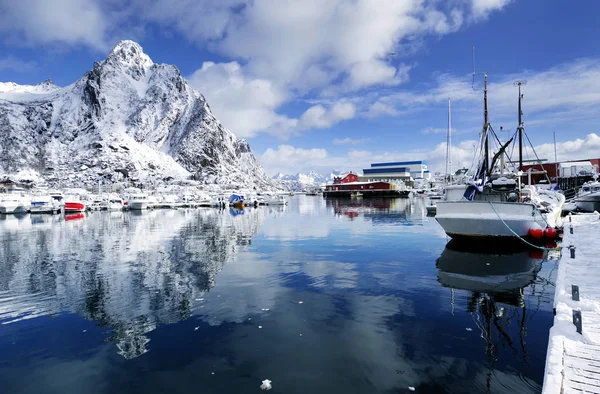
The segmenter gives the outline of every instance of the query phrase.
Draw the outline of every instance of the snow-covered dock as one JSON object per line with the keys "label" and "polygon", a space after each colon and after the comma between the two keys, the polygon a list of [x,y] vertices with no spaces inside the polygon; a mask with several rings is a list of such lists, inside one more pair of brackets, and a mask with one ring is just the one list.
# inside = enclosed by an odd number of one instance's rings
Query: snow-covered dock
{"label": "snow-covered dock", "polygon": [[547,355],[543,388],[543,394],[576,393],[600,393],[600,222],[598,213],[575,216],[566,219],[562,248],[562,255],[556,280],[556,290],[554,304],[555,312],[554,323],[551,329]]}

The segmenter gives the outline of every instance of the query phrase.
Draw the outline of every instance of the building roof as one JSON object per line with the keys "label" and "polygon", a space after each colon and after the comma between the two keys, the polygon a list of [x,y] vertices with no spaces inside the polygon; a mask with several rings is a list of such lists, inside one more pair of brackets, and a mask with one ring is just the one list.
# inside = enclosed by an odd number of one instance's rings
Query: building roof
{"label": "building roof", "polygon": [[403,162],[397,162],[377,163],[373,163],[372,162],[371,167],[379,167],[394,166],[409,165],[426,164],[426,162],[422,161],[405,161]]}
{"label": "building roof", "polygon": [[409,169],[405,167],[394,167],[390,168],[375,168],[363,169],[363,173],[366,175],[367,174],[390,173],[410,173]]}
{"label": "building roof", "polygon": [[560,165],[562,167],[581,166],[589,166],[589,167],[593,166],[591,162],[589,161],[580,161],[576,162],[561,162]]}

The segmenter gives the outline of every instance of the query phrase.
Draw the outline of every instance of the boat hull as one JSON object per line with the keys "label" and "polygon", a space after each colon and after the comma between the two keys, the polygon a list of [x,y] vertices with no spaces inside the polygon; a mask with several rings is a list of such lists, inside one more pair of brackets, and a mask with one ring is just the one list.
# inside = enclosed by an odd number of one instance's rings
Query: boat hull
{"label": "boat hull", "polygon": [[128,204],[128,208],[131,210],[144,210],[148,208],[148,202],[146,201],[130,201]]}
{"label": "boat hull", "polygon": [[85,211],[86,207],[84,203],[78,202],[70,202],[66,201],[65,204],[64,209],[65,213],[75,213]]}
{"label": "boat hull", "polygon": [[454,202],[440,201],[437,205],[436,219],[448,236],[455,238],[506,238],[525,237],[529,235],[529,230],[533,228],[546,228],[545,222],[533,204],[519,203],[493,202],[493,207],[488,201],[458,201]]}
{"label": "boat hull", "polygon": [[592,212],[596,211],[600,212],[600,193],[594,193],[580,197],[575,200],[576,207],[580,210],[586,212]]}
{"label": "boat hull", "polygon": [[0,204],[0,214],[10,214],[27,213],[28,209],[28,208],[24,203],[17,201],[5,201],[1,203]]}
{"label": "boat hull", "polygon": [[33,214],[40,214],[53,213],[58,212],[59,208],[49,203],[42,203],[32,202],[32,204],[30,208],[30,213]]}

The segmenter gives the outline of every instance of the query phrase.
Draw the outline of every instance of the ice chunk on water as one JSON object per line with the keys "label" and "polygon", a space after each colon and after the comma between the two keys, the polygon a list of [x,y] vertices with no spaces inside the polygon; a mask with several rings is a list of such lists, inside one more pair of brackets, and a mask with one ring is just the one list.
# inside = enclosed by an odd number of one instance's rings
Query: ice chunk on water
{"label": "ice chunk on water", "polygon": [[264,381],[263,379],[261,386],[259,387],[263,390],[270,390],[272,388],[271,381],[269,379],[265,379]]}

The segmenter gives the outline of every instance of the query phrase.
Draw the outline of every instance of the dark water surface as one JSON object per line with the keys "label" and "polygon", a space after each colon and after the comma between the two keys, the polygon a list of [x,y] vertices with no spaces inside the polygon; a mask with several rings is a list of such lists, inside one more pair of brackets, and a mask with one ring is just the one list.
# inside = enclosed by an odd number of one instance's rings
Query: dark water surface
{"label": "dark water surface", "polygon": [[261,207],[240,212],[207,209],[117,213],[96,212],[79,217],[37,216],[0,216],[0,393],[259,393],[262,379],[270,379],[274,388],[268,393],[402,393],[414,388],[417,393],[525,393],[541,391],[549,328],[551,324],[556,260],[536,251],[520,250],[488,255],[450,242],[434,219],[426,217],[423,200],[326,201],[320,197],[296,196],[287,207]]}

